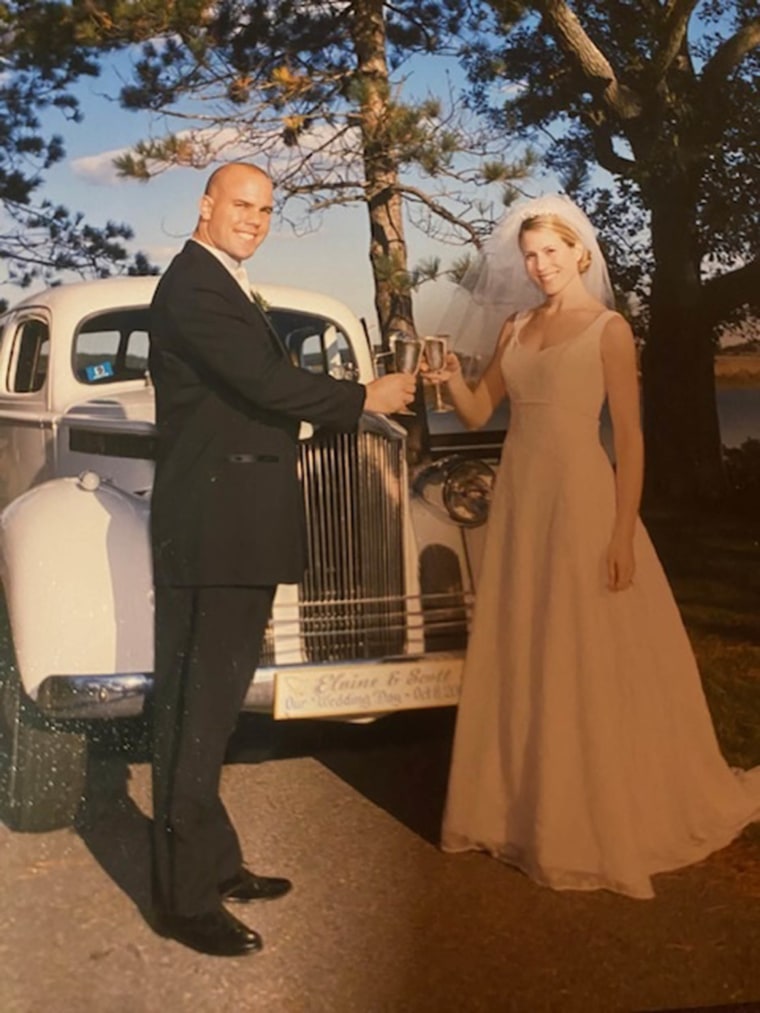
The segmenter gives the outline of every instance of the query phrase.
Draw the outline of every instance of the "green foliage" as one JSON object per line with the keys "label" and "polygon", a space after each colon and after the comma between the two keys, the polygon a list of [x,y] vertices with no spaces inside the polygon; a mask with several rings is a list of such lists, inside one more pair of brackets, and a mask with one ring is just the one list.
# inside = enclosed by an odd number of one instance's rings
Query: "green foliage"
{"label": "green foliage", "polygon": [[81,213],[72,213],[66,208],[44,200],[35,204],[27,203],[21,204],[5,199],[3,209],[7,226],[0,238],[0,250],[5,259],[9,280],[23,288],[39,278],[51,284],[59,281],[63,272],[75,272],[86,277],[105,277],[118,270],[141,275],[158,273],[156,269],[142,252],[130,257],[123,241],[133,238],[132,230],[127,225],[110,221],[97,228],[86,223]]}
{"label": "green foliage", "polygon": [[696,654],[704,688],[721,745],[729,762],[748,769],[760,762],[758,727],[760,720],[760,643],[757,618],[760,607],[760,546],[758,536],[757,510],[745,509],[741,500],[734,500],[721,513],[696,511],[663,514],[645,519],[670,580]]}
{"label": "green foliage", "polygon": [[473,257],[469,254],[465,254],[455,260],[450,267],[448,273],[451,280],[458,284],[462,282],[469,269],[473,263]]}
{"label": "green foliage", "polygon": [[423,282],[436,280],[440,275],[441,260],[437,257],[430,257],[422,260],[417,264],[411,273],[412,279],[412,288],[417,289]]}
{"label": "green foliage", "polygon": [[40,114],[53,109],[60,113],[63,124],[80,122],[79,106],[70,89],[79,78],[97,76],[98,64],[86,44],[91,26],[80,5],[60,2],[36,3],[31,0],[17,0],[0,6],[0,250],[10,281],[25,287],[38,277],[53,282],[64,270],[102,277],[116,267],[144,274],[154,270],[143,254],[131,259],[123,243],[133,237],[129,226],[110,222],[99,229],[85,223],[82,215],[37,197],[47,170],[64,157],[64,144],[59,134],[46,135],[41,126]]}
{"label": "green foliage", "polygon": [[760,516],[760,440],[749,438],[738,447],[724,448],[724,457],[728,474],[729,484],[735,499],[756,517]]}
{"label": "green foliage", "polygon": [[[473,82],[475,105],[488,111],[496,128],[518,132],[542,146],[548,166],[564,180],[566,189],[591,211],[606,240],[618,284],[641,295],[648,291],[655,265],[645,237],[654,193],[671,184],[676,195],[693,202],[696,258],[707,258],[724,269],[756,256],[760,219],[760,205],[746,198],[760,187],[760,137],[757,130],[760,66],[756,35],[760,30],[755,6],[746,0],[693,4],[680,6],[591,0],[583,4],[538,2],[521,4],[492,0],[478,7],[463,57]],[[550,14],[559,7],[572,12],[600,58],[595,69],[573,41],[563,38]],[[610,183],[597,184],[599,165],[610,173]],[[741,38],[745,45],[731,55],[730,46]]]}
{"label": "green foliage", "polygon": [[[412,221],[442,237],[461,241],[478,235],[468,222],[472,206],[464,196],[473,180],[499,185],[510,179],[509,140],[484,129],[456,95],[427,95],[411,100],[401,98],[404,65],[412,54],[450,55],[458,51],[458,31],[471,4],[465,0],[382,5],[366,0],[339,8],[329,1],[303,4],[287,0],[223,0],[212,8],[181,5],[168,9],[164,28],[143,44],[133,79],[120,92],[126,108],[159,111],[166,116],[181,115],[183,143],[175,146],[171,135],[140,146],[116,163],[121,174],[145,180],[174,164],[204,165],[214,160],[213,138],[222,131],[235,133],[242,146],[273,173],[282,202],[298,197],[308,213],[318,213],[333,204],[366,203],[372,173],[382,174],[390,194],[406,195],[397,175],[406,173],[415,186],[414,201],[427,207]],[[133,21],[143,0],[132,5]]]}
{"label": "green foliage", "polygon": [[[450,85],[444,93],[410,97],[404,90],[406,65],[411,55],[452,56],[459,52],[459,33],[472,0],[381,3],[369,0],[340,5],[326,0],[306,4],[290,0],[221,0],[213,5],[178,4],[168,7],[162,26],[153,19],[153,35],[139,35],[152,16],[139,18],[145,0],[136,0],[129,8],[134,40],[144,39],[132,80],[120,92],[126,108],[159,112],[170,124],[175,116],[182,130],[139,145],[115,162],[120,173],[144,181],[176,164],[203,166],[222,159],[231,148],[239,159],[247,153],[273,176],[282,209],[288,208],[288,220],[299,228],[303,216],[318,215],[331,206],[355,204],[367,208],[372,240],[370,255],[382,331],[405,324],[413,327],[411,293],[439,270],[426,263],[409,270],[404,234],[408,222],[441,240],[478,242],[500,209],[500,192],[512,179],[524,177],[534,160],[530,152],[510,158],[511,139],[485,126]],[[481,186],[481,197],[471,199],[474,185]]]}
{"label": "green foliage", "polygon": [[439,257],[424,258],[411,270],[407,268],[405,262],[397,256],[378,256],[375,261],[375,271],[376,279],[394,293],[406,295],[417,290],[423,283],[435,280],[441,276],[441,262]]}

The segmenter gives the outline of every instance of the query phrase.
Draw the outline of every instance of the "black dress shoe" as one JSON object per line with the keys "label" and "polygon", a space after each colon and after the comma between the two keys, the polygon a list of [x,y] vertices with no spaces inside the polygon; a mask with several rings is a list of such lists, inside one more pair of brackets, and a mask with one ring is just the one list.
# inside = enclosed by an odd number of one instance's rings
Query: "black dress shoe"
{"label": "black dress shoe", "polygon": [[156,913],[156,929],[160,934],[171,938],[201,953],[218,956],[240,956],[252,954],[261,950],[263,945],[260,935],[237,919],[223,908],[191,916],[183,916],[162,912]]}
{"label": "black dress shoe", "polygon": [[268,877],[255,875],[246,868],[241,868],[238,874],[220,884],[219,889],[222,900],[229,902],[247,902],[255,900],[264,900],[275,899],[284,895],[292,888],[292,883],[287,879],[279,877]]}

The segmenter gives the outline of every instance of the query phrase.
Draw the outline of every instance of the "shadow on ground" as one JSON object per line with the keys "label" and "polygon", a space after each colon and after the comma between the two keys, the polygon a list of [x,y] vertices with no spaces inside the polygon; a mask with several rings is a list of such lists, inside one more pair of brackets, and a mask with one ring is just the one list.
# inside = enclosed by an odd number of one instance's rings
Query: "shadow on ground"
{"label": "shadow on ground", "polygon": [[[438,844],[455,714],[453,707],[432,710],[403,712],[363,724],[333,721],[299,721],[277,722],[267,715],[242,714],[228,751],[227,763],[252,765],[299,757],[312,757],[366,798],[427,842]],[[130,764],[150,761],[145,739],[135,734],[120,735],[117,730],[90,745],[86,792],[74,828],[96,861],[117,886],[130,898],[143,917],[150,922],[150,819],[142,813],[129,794]]]}
{"label": "shadow on ground", "polygon": [[245,763],[305,756],[313,757],[357,791],[428,842],[438,844],[455,716],[453,707],[420,711],[400,712],[365,724],[333,721],[299,721],[277,722],[263,716],[247,714],[242,715],[228,752],[228,762]]}
{"label": "shadow on ground", "polygon": [[73,827],[94,858],[111,879],[132,901],[142,916],[150,922],[150,838],[151,820],[142,813],[129,794],[130,763],[147,762],[149,757],[144,736],[140,731],[118,729],[111,734],[104,733],[90,745],[85,796]]}

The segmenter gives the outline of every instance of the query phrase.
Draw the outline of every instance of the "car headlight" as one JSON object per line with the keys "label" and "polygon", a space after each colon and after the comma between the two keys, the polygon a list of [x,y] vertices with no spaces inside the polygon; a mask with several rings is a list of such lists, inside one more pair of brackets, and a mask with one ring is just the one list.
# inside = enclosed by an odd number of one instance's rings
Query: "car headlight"
{"label": "car headlight", "polygon": [[455,456],[451,456],[439,460],[422,469],[414,479],[413,488],[415,495],[421,498],[431,510],[465,527],[477,527],[487,520],[495,474],[493,468],[483,461]]}
{"label": "car headlight", "polygon": [[494,470],[487,464],[481,460],[462,459],[450,463],[444,481],[442,495],[444,504],[451,518],[457,523],[467,527],[476,527],[482,525],[487,520],[495,475]]}

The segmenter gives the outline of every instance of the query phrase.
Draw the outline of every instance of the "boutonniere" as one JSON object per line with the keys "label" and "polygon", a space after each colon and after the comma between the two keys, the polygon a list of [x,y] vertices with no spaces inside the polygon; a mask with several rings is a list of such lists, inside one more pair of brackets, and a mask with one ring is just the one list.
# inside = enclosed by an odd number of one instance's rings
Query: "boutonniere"
{"label": "boutonniere", "polygon": [[258,291],[252,288],[251,291],[253,300],[264,313],[268,312],[270,308],[270,304],[263,297]]}

